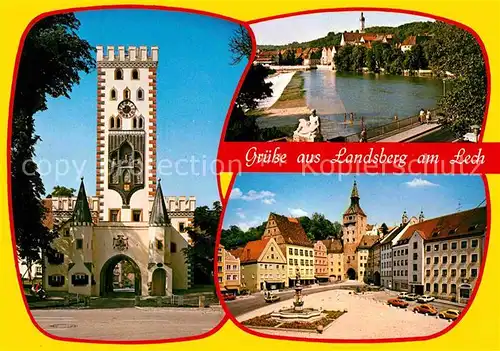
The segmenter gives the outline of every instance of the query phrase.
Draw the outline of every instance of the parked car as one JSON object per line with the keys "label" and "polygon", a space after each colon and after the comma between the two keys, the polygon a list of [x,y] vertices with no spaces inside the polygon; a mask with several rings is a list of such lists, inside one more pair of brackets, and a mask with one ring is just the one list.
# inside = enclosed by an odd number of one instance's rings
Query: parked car
{"label": "parked car", "polygon": [[231,301],[236,299],[236,295],[234,294],[229,293],[225,293],[224,295],[223,293],[223,297],[224,301]]}
{"label": "parked car", "polygon": [[438,311],[433,305],[427,304],[421,304],[421,305],[414,307],[413,312],[421,313],[422,314],[431,315],[433,316],[437,314],[438,312]]}
{"label": "parked car", "polygon": [[409,293],[411,294],[406,295],[405,299],[409,301],[413,301],[417,300],[419,296],[413,293]]}
{"label": "parked car", "polygon": [[444,319],[454,320],[458,318],[460,314],[460,311],[458,310],[453,309],[449,309],[447,310],[446,310],[439,312],[438,317]]}
{"label": "parked car", "polygon": [[434,301],[436,299],[432,296],[428,295],[424,295],[422,296],[421,296],[416,300],[420,303],[426,303]]}
{"label": "parked car", "polygon": [[409,293],[403,292],[401,292],[398,296],[398,298],[403,299],[405,299],[408,294]]}
{"label": "parked car", "polygon": [[390,306],[392,306],[404,308],[408,307],[409,303],[401,299],[397,298],[392,298],[387,301]]}

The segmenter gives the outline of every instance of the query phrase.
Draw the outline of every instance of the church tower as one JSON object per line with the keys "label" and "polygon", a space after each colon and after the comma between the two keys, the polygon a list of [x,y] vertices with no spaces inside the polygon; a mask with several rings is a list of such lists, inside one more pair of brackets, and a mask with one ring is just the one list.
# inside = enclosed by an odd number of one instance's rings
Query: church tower
{"label": "church tower", "polygon": [[344,249],[344,269],[349,279],[356,279],[352,276],[353,270],[357,276],[357,267],[358,269],[356,250],[363,236],[366,232],[367,218],[359,203],[360,198],[356,181],[354,181],[350,199],[350,205],[343,215],[342,237]]}
{"label": "church tower", "polygon": [[156,73],[158,62],[158,47],[151,47],[149,52],[146,46],[137,47],[131,46],[126,51],[124,46],[119,46],[116,53],[114,46],[108,46],[106,52],[102,46],[97,46],[97,69],[98,75],[97,98],[97,120],[96,191],[99,198],[99,220],[107,222],[149,222],[149,204],[155,195],[156,179]]}
{"label": "church tower", "polygon": [[363,12],[361,12],[360,21],[360,33],[364,33],[365,31],[365,18],[363,14]]}

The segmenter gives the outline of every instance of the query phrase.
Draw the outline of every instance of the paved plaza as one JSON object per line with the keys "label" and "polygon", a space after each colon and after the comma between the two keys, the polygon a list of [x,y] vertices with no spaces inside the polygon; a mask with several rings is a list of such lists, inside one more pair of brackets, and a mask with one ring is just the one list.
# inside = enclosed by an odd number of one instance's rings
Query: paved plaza
{"label": "paved plaza", "polygon": [[[358,295],[350,294],[348,290],[342,290],[338,289],[315,293],[304,297],[305,307],[322,308],[326,310],[343,310],[347,308],[347,312],[338,319],[322,334],[307,332],[297,332],[268,329],[259,329],[259,332],[275,335],[281,335],[310,338],[343,339],[370,339],[426,336],[434,334],[449,326],[450,322],[435,317],[416,314],[411,311],[411,307],[407,310],[388,306],[386,300],[389,295],[385,292],[370,292]],[[238,321],[244,321],[257,316],[273,312],[285,307],[291,307],[293,300],[287,300],[248,312],[237,317]]]}
{"label": "paved plaza", "polygon": [[67,309],[33,310],[32,313],[37,322],[45,331],[56,336],[82,339],[115,341],[122,340],[155,340],[195,336],[208,332],[218,325],[224,315],[222,308],[207,308],[203,309],[193,308],[136,308],[72,310]]}

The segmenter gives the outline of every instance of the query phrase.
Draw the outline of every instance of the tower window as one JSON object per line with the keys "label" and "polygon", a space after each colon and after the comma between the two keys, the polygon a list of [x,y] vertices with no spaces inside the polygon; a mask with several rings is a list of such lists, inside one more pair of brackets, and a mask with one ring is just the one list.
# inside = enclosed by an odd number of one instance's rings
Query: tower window
{"label": "tower window", "polygon": [[182,221],[180,224],[179,222],[179,232],[181,233],[185,232],[185,225]]}
{"label": "tower window", "polygon": [[133,129],[136,129],[137,127],[137,118],[136,119],[134,116],[133,121],[132,125],[133,123]]}
{"label": "tower window", "polygon": [[137,100],[144,100],[144,92],[140,87],[137,91]]}
{"label": "tower window", "polygon": [[130,91],[127,87],[125,90],[124,88],[123,94],[123,98],[126,100],[130,99]]}
{"label": "tower window", "polygon": [[111,129],[115,128],[115,120],[113,116],[111,117],[110,118],[110,122],[109,126]]}
{"label": "tower window", "polygon": [[177,251],[177,247],[176,243],[173,242],[172,241],[170,246],[171,248],[170,252],[172,253],[176,253]]}
{"label": "tower window", "polygon": [[121,129],[121,118],[119,117],[117,117],[116,122],[116,127],[117,129]]}
{"label": "tower window", "polygon": [[115,101],[117,98],[116,90],[113,88],[112,90],[111,88],[110,95],[110,100]]}
{"label": "tower window", "polygon": [[142,129],[144,124],[143,122],[143,118],[141,116],[139,119],[139,129]]}
{"label": "tower window", "polygon": [[132,221],[136,222],[140,222],[141,221],[141,217],[142,211],[140,210],[133,210],[132,213]]}
{"label": "tower window", "polygon": [[132,72],[132,79],[134,80],[138,80],[139,78],[139,71],[137,69],[133,69]]}
{"label": "tower window", "polygon": [[120,68],[116,68],[115,71],[115,80],[123,80],[123,70]]}

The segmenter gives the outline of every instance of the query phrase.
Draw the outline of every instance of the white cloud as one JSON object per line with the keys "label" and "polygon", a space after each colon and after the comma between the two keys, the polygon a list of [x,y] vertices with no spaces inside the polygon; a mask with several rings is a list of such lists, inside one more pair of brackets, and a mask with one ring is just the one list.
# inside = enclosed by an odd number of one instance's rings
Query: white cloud
{"label": "white cloud", "polygon": [[302,209],[298,208],[288,208],[288,210],[293,217],[298,217],[307,216],[308,214],[307,212]]}
{"label": "white cloud", "polygon": [[405,184],[409,187],[415,188],[420,187],[432,187],[439,186],[438,184],[430,182],[430,181],[420,178],[414,178],[414,179],[408,182],[405,182]]}
{"label": "white cloud", "polygon": [[265,190],[259,191],[251,190],[246,193],[243,193],[240,188],[233,188],[230,198],[233,199],[241,199],[245,201],[250,201],[261,200],[265,204],[272,204],[276,202],[275,198],[276,194],[270,191]]}
{"label": "white cloud", "polygon": [[260,225],[261,223],[262,225],[262,221],[260,218],[256,217],[255,216],[254,220],[244,221],[236,223],[235,225],[239,227],[241,230],[246,231],[252,227],[255,227]]}
{"label": "white cloud", "polygon": [[245,219],[246,217],[246,215],[244,213],[242,208],[238,208],[236,211],[236,215],[241,219]]}
{"label": "white cloud", "polygon": [[241,198],[242,194],[243,195],[242,191],[238,188],[233,188],[231,192],[230,198],[232,199],[236,199]]}
{"label": "white cloud", "polygon": [[276,203],[276,200],[273,198],[266,198],[268,199],[264,199],[261,201],[265,204],[271,205],[272,204]]}

